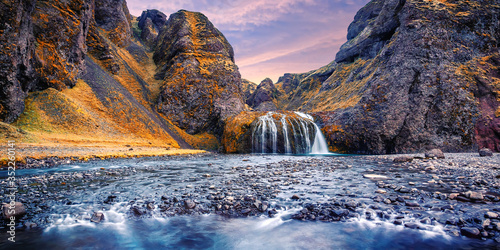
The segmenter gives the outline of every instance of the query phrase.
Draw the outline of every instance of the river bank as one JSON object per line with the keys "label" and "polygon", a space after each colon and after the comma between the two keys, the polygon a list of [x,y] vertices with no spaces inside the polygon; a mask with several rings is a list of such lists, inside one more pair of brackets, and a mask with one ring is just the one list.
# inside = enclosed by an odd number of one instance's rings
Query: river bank
{"label": "river bank", "polygon": [[[16,169],[33,168],[43,168],[57,166],[57,165],[99,160],[118,158],[133,158],[163,156],[201,154],[206,153],[208,151],[192,149],[180,149],[167,146],[149,146],[141,144],[132,144],[116,145],[116,143],[91,143],[67,144],[61,143],[57,144],[53,143],[17,143],[13,148],[16,160]],[[8,160],[5,154],[0,160],[0,167],[6,168]]]}
{"label": "river bank", "polygon": [[[55,168],[32,170],[19,170],[17,199],[25,205],[27,213],[18,224],[19,230],[45,229],[65,225],[91,224],[96,227],[111,220],[114,214],[118,213],[130,220],[143,220],[149,218],[167,218],[185,215],[198,216],[205,214],[218,215],[227,218],[273,217],[285,210],[294,212],[288,217],[298,221],[344,223],[362,220],[379,224],[389,224],[402,229],[446,234],[451,237],[466,237],[490,242],[490,246],[498,246],[500,239],[500,154],[482,158],[476,153],[446,154],[444,159],[426,159],[419,155],[405,155],[412,162],[394,162],[400,155],[323,157],[319,156],[247,155],[228,155],[210,154],[129,159],[114,159],[67,165],[61,169]],[[0,185],[4,191],[7,182],[3,179]],[[2,202],[7,198],[2,190]]]}

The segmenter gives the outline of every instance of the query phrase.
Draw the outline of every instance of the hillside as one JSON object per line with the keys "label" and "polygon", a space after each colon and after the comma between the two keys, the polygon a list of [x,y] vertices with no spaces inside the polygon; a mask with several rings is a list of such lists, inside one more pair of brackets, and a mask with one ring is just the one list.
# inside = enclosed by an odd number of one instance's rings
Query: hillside
{"label": "hillside", "polygon": [[[217,138],[206,130],[191,134],[186,133],[186,128],[180,129],[168,114],[156,111],[167,82],[154,76],[158,74],[157,65],[153,59],[155,52],[152,43],[156,44],[156,36],[141,34],[158,32],[167,22],[166,14],[155,11],[146,11],[138,20],[130,15],[125,1],[102,1],[97,5],[92,1],[76,1],[2,1],[1,54],[0,84],[2,89],[0,105],[0,119],[3,123],[1,132],[7,138],[14,138],[20,143],[28,145],[42,145],[59,147],[132,146],[160,147],[165,149],[192,148],[217,149]],[[140,23],[141,19],[144,23],[156,25],[151,32],[151,27]],[[239,82],[234,82],[234,86],[239,90]],[[207,18],[200,21],[210,25]],[[221,92],[227,88],[222,85]],[[239,72],[235,78],[239,81]],[[153,16],[154,24],[149,17]]]}

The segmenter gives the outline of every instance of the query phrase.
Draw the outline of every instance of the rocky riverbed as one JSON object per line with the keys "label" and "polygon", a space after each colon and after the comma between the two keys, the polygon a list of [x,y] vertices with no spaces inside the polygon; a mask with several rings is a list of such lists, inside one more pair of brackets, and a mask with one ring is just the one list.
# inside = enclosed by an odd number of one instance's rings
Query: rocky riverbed
{"label": "rocky riverbed", "polygon": [[[275,216],[278,212],[287,209],[296,209],[291,218],[302,221],[318,221],[339,223],[356,220],[366,220],[378,223],[390,223],[411,230],[443,231],[450,236],[462,236],[500,243],[500,154],[482,158],[476,153],[446,154],[444,159],[426,158],[422,155],[348,156],[328,157],[261,155],[203,155],[99,161],[69,165],[60,169],[48,169],[44,172],[20,172],[17,178],[18,192],[16,199],[26,208],[26,214],[18,223],[18,230],[42,229],[60,224],[86,221],[98,224],[107,220],[104,211],[116,211],[133,220],[154,217],[168,217],[182,215],[216,214],[225,217]],[[7,202],[7,180],[1,179],[1,201]],[[1,226],[6,227],[6,220]]]}

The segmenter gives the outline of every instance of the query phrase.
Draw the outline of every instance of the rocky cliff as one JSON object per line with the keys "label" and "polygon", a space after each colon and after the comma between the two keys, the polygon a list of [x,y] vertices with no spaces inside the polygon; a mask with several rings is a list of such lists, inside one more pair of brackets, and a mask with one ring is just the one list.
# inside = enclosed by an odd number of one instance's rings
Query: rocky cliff
{"label": "rocky cliff", "polygon": [[234,60],[234,53],[232,47],[224,37],[203,14],[181,10],[171,15],[157,39],[153,57],[158,68],[156,78],[161,79],[163,83],[157,104],[158,111],[164,114],[178,126],[191,134],[195,134],[205,131],[213,131],[220,135],[225,119],[245,109],[241,87],[241,77]]}
{"label": "rocky cliff", "polygon": [[278,82],[288,94],[288,101],[282,106],[286,109],[299,109],[312,112],[323,111],[315,116],[325,125],[323,129],[333,150],[344,152],[373,153],[393,153],[414,152],[434,147],[449,151],[473,150],[478,147],[487,147],[500,152],[500,115],[499,100],[500,81],[498,77],[499,55],[499,1],[484,1],[434,0],[430,1],[394,0],[373,0],[358,12],[348,30],[348,41],[341,47],[331,68],[325,71],[326,80],[304,81],[302,75],[286,75]]}
{"label": "rocky cliff", "polygon": [[267,78],[262,81],[248,98],[246,102],[250,107],[257,111],[273,111],[278,110],[276,104],[276,100],[280,94],[280,93],[276,88],[273,83],[271,79]]}
{"label": "rocky cliff", "polygon": [[[194,136],[188,134],[182,129],[174,125],[169,116],[157,112],[158,99],[165,99],[160,90],[167,88],[168,81],[154,79],[155,75],[165,69],[163,62],[170,61],[159,56],[154,57],[162,67],[157,68],[150,50],[155,48],[157,38],[151,34],[158,32],[166,23],[166,15],[157,11],[147,10],[138,21],[131,18],[124,0],[107,0],[96,3],[92,0],[46,1],[10,1],[0,2],[1,15],[0,34],[1,47],[0,78],[1,93],[0,108],[0,121],[9,123],[3,131],[22,131],[23,139],[38,143],[69,143],[86,144],[91,143],[106,144],[147,145],[171,147],[218,149],[217,140],[213,134],[204,133]],[[223,118],[233,113],[231,103],[236,103],[237,111],[242,110],[242,99],[234,100],[232,94],[240,98],[239,74],[233,60],[232,48],[223,37],[206,18],[195,17],[202,24],[206,24],[207,28],[200,29],[201,35],[194,31],[196,44],[205,44],[200,47],[194,46],[199,53],[195,58],[205,65],[195,80],[209,82],[206,86],[215,87],[214,91],[205,94],[212,95],[210,115],[214,115],[214,120],[206,123],[222,122]],[[138,29],[145,36],[133,37],[133,28]],[[220,63],[207,66],[212,60]],[[175,63],[185,63],[179,59]],[[196,132],[206,132],[200,129]]]}
{"label": "rocky cliff", "polygon": [[153,48],[156,44],[156,40],[161,30],[164,26],[167,20],[167,16],[163,13],[157,10],[148,10],[142,12],[141,16],[137,18],[138,26],[141,30],[140,37],[144,44],[151,48]]}

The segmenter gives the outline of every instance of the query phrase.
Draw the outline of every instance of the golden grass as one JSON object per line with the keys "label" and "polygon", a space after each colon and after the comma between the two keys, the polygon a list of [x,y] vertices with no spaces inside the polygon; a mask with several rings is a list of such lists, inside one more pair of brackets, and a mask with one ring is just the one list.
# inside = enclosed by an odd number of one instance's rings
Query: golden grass
{"label": "golden grass", "polygon": [[[205,153],[207,152],[203,150],[199,150],[179,149],[167,147],[140,146],[132,144],[131,145],[114,143],[115,144],[104,144],[100,143],[96,144],[89,143],[76,145],[63,143],[58,144],[48,143],[15,143],[16,155],[16,162],[22,163],[26,163],[26,158],[40,159],[51,158],[68,159],[86,161],[90,159],[130,158],[137,157],[170,156],[168,155],[185,155]],[[0,166],[6,166],[8,159],[3,156],[0,160]]]}
{"label": "golden grass", "polygon": [[[373,76],[376,72],[373,60],[369,60],[358,59],[354,63],[339,65],[337,69],[330,78],[333,82],[338,81],[342,82],[339,86],[331,90],[322,92],[314,96],[312,112],[325,111],[336,111],[334,110],[355,106],[360,100],[362,95],[361,90]],[[351,75],[354,70],[362,67],[361,75],[368,75],[360,79],[356,79],[356,76]]]}

